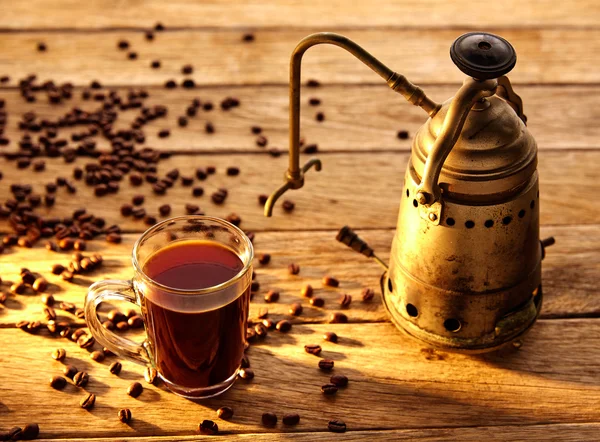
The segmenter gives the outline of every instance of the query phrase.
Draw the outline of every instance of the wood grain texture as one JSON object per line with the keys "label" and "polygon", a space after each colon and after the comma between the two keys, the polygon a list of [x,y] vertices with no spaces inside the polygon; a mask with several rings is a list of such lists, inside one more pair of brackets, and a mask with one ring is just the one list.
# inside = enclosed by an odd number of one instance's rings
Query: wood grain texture
{"label": "wood grain texture", "polygon": [[[77,193],[71,196],[65,189],[58,189],[55,208],[40,207],[37,212],[45,216],[64,216],[83,206],[95,215],[104,217],[109,225],[116,223],[127,231],[142,232],[148,228],[142,221],[121,216],[119,210],[122,203],[129,203],[135,194],[146,195],[145,208],[150,215],[158,215],[158,207],[166,203],[172,206],[172,216],[185,214],[184,205],[191,202],[199,205],[206,214],[223,217],[235,211],[242,217],[242,228],[248,230],[338,229],[347,223],[354,228],[395,228],[402,182],[409,155],[405,153],[376,152],[372,153],[348,153],[322,154],[323,171],[307,173],[304,189],[288,192],[282,200],[289,199],[297,203],[293,214],[285,213],[278,202],[272,218],[265,218],[258,200],[258,194],[269,194],[283,183],[282,175],[287,168],[287,157],[273,158],[266,154],[258,155],[224,154],[199,156],[177,155],[159,163],[159,176],[164,177],[168,171],[178,168],[182,174],[193,175],[196,167],[217,166],[217,173],[204,181],[195,181],[194,186],[202,186],[205,190],[203,197],[192,197],[192,187],[185,187],[178,183],[161,196],[154,195],[147,183],[138,187],[131,186],[128,179],[121,180],[119,193],[102,197],[93,197],[93,188],[76,181]],[[600,219],[600,211],[594,199],[600,190],[596,165],[600,159],[600,151],[549,151],[539,154],[541,224],[596,224]],[[80,159],[72,164],[65,164],[61,158],[48,160],[45,172],[29,172],[25,181],[23,172],[0,157],[0,169],[5,176],[0,182],[0,194],[4,199],[9,197],[10,184],[27,182],[33,185],[34,193],[45,194],[45,184],[61,176],[71,178],[74,165],[84,165],[86,161]],[[218,206],[211,202],[210,195],[221,186],[229,189],[229,195],[224,204]],[[240,176],[232,177],[225,175],[225,168],[236,165],[241,169]],[[1,219],[0,230],[6,233],[9,229],[6,219]]]}
{"label": "wood grain texture", "polygon": [[[144,127],[147,145],[163,150],[182,152],[260,152],[272,147],[288,151],[288,91],[286,86],[236,87],[211,87],[190,90],[181,88],[170,90],[159,87],[146,88],[150,96],[144,103],[149,106],[163,103],[170,110],[167,116],[151,122]],[[302,95],[301,132],[307,144],[317,143],[320,151],[339,151],[380,150],[409,151],[414,133],[425,123],[427,117],[421,109],[411,105],[384,85],[358,85],[352,86],[329,85],[316,89],[306,89]],[[596,86],[517,86],[517,91],[524,100],[529,129],[536,139],[540,149],[587,149],[599,147],[600,129],[596,123],[600,118],[600,92]],[[9,119],[4,134],[12,142],[0,149],[0,153],[16,151],[23,132],[17,128],[22,115],[33,110],[40,119],[54,119],[75,107],[92,112],[100,109],[101,103],[81,99],[82,89],[76,89],[73,99],[60,105],[49,104],[44,93],[36,103],[26,103],[17,90],[0,89],[0,98],[5,100]],[[200,111],[196,117],[190,118],[185,128],[178,127],[177,120],[195,98],[215,103],[216,109],[210,112]],[[437,101],[443,102],[455,94],[459,86],[428,86],[425,91]],[[115,126],[119,128],[129,128],[131,123],[139,114],[138,110],[121,111]],[[259,125],[270,142],[266,148],[256,146],[257,136],[252,134],[250,128]],[[226,111],[220,110],[219,103],[228,96],[234,96],[241,101],[240,107]],[[59,136],[69,139],[72,133],[83,131],[82,127],[60,129]],[[109,149],[109,142],[104,138],[96,137],[98,149]],[[208,120],[216,127],[216,134],[207,134],[204,127]],[[172,131],[169,138],[158,138],[158,132],[166,127]],[[396,136],[399,130],[407,130],[410,138],[402,141]],[[317,107],[308,105],[309,98],[319,98],[322,103]],[[320,124],[315,118],[316,112],[323,112],[327,119]],[[130,88],[112,88],[125,97]]]}
{"label": "wood grain texture", "polygon": [[119,0],[79,2],[72,0],[60,0],[50,4],[41,0],[35,0],[27,3],[13,2],[5,7],[0,27],[7,29],[40,28],[47,29],[65,28],[90,29],[121,27],[150,28],[159,20],[169,27],[214,27],[239,28],[283,26],[287,27],[330,26],[343,26],[362,27],[367,23],[372,26],[430,27],[435,26],[443,27],[460,25],[480,27],[494,25],[504,25],[513,27],[588,25],[597,25],[596,17],[600,12],[597,2],[589,0],[581,0],[565,3],[556,3],[550,0],[507,1],[481,8],[466,0],[460,0],[449,3],[442,0],[429,0],[417,3],[409,1],[377,0],[366,3],[337,0],[316,4],[296,0],[283,2],[274,0],[256,2],[216,0],[208,2],[199,2],[192,0],[176,0],[166,4],[158,0],[138,2],[129,7]]}
{"label": "wood grain texture", "polygon": [[[0,354],[4,363],[1,427],[32,421],[43,421],[42,434],[44,438],[71,437],[193,435],[200,420],[214,418],[217,407],[228,405],[235,409],[231,422],[217,421],[224,433],[242,433],[325,430],[328,420],[335,417],[344,420],[350,430],[389,429],[499,425],[524,425],[597,422],[600,418],[597,402],[600,398],[600,388],[597,383],[599,322],[595,319],[541,321],[532,329],[520,350],[509,349],[495,354],[475,357],[424,350],[418,343],[403,335],[391,324],[295,325],[289,334],[272,333],[261,343],[252,347],[248,354],[256,376],[252,382],[239,382],[222,397],[195,403],[167,392],[164,388],[147,385],[138,400],[128,397],[124,391],[133,380],[141,380],[141,367],[124,361],[120,376],[110,374],[107,368],[114,356],[99,364],[89,359],[88,352],[63,339],[29,335],[19,330],[0,330],[3,344]],[[90,413],[77,407],[84,391],[70,384],[62,391],[52,390],[47,383],[52,375],[60,373],[62,364],[49,358],[51,351],[59,345],[67,350],[66,362],[90,373],[90,381],[85,390],[97,395],[96,406]],[[318,389],[330,377],[317,369],[318,358],[304,352],[303,345],[321,342],[321,333],[333,329],[341,337],[338,344],[324,342],[322,356],[336,360],[335,373],[347,374],[350,384],[333,397],[324,397]],[[300,424],[290,429],[277,425],[273,430],[260,425],[260,416],[265,410],[277,413],[298,412],[301,416]],[[121,407],[130,408],[134,417],[129,426],[121,424],[115,417]]]}
{"label": "wood grain texture", "polygon": [[[351,322],[374,322],[389,321],[379,296],[379,280],[382,271],[379,266],[335,241],[335,231],[315,232],[262,232],[257,234],[254,242],[256,255],[267,252],[272,256],[270,265],[261,265],[255,260],[255,270],[260,287],[251,304],[250,317],[256,319],[260,310],[266,308],[273,320],[289,319],[295,322],[326,322],[331,312],[340,311],[339,298],[342,293],[348,293],[354,298],[351,307],[344,310]],[[597,277],[600,272],[600,225],[588,226],[553,226],[542,229],[542,237],[555,236],[557,243],[548,250],[543,266],[544,302],[542,317],[547,318],[589,316],[600,316],[600,290],[597,284]],[[102,279],[127,279],[132,278],[131,251],[138,234],[125,235],[124,243],[110,246],[102,241],[89,242],[89,253],[100,252],[104,258],[103,268],[78,278],[72,283],[68,283],[48,272],[53,263],[69,264],[70,254],[49,252],[42,248],[21,249],[0,258],[1,275],[4,282],[2,289],[6,291],[10,281],[17,280],[21,266],[44,275],[52,283],[48,291],[58,300],[72,302],[82,308],[88,285]],[[11,295],[0,311],[0,326],[11,327],[20,320],[45,320],[39,296],[29,293],[22,295]],[[387,262],[394,230],[369,230],[358,232]],[[312,307],[299,291],[306,284],[311,284],[316,295],[326,300],[323,308]],[[323,288],[321,280],[324,275],[333,275],[342,282],[339,289]],[[374,289],[378,295],[372,302],[361,302],[361,291],[367,287]],[[279,291],[281,295],[278,303],[266,304],[263,296],[271,289]],[[302,303],[304,310],[300,317],[289,316],[289,306],[295,302]],[[287,268],[290,263],[298,264],[301,270],[298,276],[289,275]],[[63,318],[83,324],[68,313],[56,310]],[[131,307],[123,304],[122,309]]]}
{"label": "wood grain texture", "polygon": [[[303,37],[324,28],[312,28],[305,30],[268,30],[256,32],[256,40],[251,43],[241,42],[242,32],[214,29],[198,31],[184,30],[161,34],[152,42],[146,42],[142,32],[122,31],[73,34],[57,32],[0,33],[0,74],[11,74],[14,86],[17,80],[35,72],[43,79],[87,85],[96,78],[109,85],[163,85],[169,78],[182,79],[181,66],[190,63],[195,66],[194,81],[203,85],[288,84],[289,58],[293,49]],[[600,83],[600,73],[589,67],[595,63],[594,54],[600,51],[600,29],[513,29],[492,27],[485,30],[502,35],[512,43],[520,60],[509,76],[514,83]],[[447,52],[454,39],[473,28],[458,28],[449,30],[389,29],[358,30],[329,28],[331,32],[339,31],[355,41],[391,68],[403,74],[416,84],[461,83],[465,77],[451,61]],[[303,78],[316,78],[324,83],[383,83],[379,77],[353,57],[339,48],[321,46],[311,49],[303,61]],[[128,60],[126,51],[117,50],[117,41],[127,39],[138,54],[138,60]],[[49,49],[43,53],[37,51],[37,43],[43,40]],[[157,59],[163,63],[161,69],[150,69],[150,62]]]}
{"label": "wood grain texture", "polygon": [[[530,440],[542,440],[550,442],[580,442],[584,440],[595,440],[600,429],[600,424],[592,423],[584,424],[561,424],[475,427],[455,428],[438,428],[393,430],[349,431],[343,434],[337,434],[325,431],[305,433],[264,433],[225,435],[218,437],[223,440],[268,442],[277,441],[308,441],[312,442],[337,440],[352,441],[412,441],[416,440],[433,442],[448,441],[480,442],[483,440],[491,442],[505,442],[509,440],[515,442]],[[196,440],[209,440],[212,436],[193,436],[126,437],[94,438],[85,439],[88,442],[98,442],[161,441],[182,442]],[[73,439],[48,439],[49,442],[69,442]]]}

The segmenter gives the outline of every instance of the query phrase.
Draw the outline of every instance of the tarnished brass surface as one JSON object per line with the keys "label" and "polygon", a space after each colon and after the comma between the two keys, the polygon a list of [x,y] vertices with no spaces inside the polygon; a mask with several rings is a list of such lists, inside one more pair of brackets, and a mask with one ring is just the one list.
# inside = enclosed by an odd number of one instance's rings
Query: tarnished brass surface
{"label": "tarnished brass surface", "polygon": [[[401,75],[393,72],[353,42],[339,35],[323,33],[310,36],[300,42],[292,54],[290,76],[290,161],[285,184],[270,197],[265,207],[265,215],[270,216],[274,202],[286,191],[303,187],[305,172],[313,165],[318,171],[322,165],[318,159],[312,159],[300,169],[299,154],[300,65],[303,53],[311,46],[321,43],[335,44],[349,51],[385,79],[390,87],[427,112],[429,118],[415,136],[405,177],[396,232],[393,240],[389,265],[382,279],[383,301],[395,324],[410,335],[431,345],[450,351],[479,352],[489,351],[519,338],[533,325],[542,306],[541,279],[541,263],[547,246],[552,245],[553,239],[539,241],[539,183],[537,169],[537,145],[527,128],[522,101],[504,75],[515,64],[516,56],[511,45],[503,38],[483,33],[469,33],[468,42],[453,49],[453,60],[461,60],[460,68],[486,79],[467,78],[455,96],[440,105],[427,98],[421,89],[413,85]],[[381,262],[370,247],[348,228],[342,228],[337,239],[366,256]],[[500,68],[494,65],[495,59],[504,62]]]}

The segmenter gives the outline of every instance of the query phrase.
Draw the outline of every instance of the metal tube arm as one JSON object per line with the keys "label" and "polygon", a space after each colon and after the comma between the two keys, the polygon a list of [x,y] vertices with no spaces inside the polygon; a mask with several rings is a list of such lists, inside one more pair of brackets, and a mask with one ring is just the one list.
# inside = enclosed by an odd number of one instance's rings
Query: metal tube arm
{"label": "metal tube arm", "polygon": [[431,118],[440,110],[441,105],[434,102],[426,96],[422,89],[414,85],[403,76],[391,70],[360,46],[344,36],[333,33],[317,33],[308,36],[299,42],[292,54],[290,62],[290,80],[289,99],[290,103],[289,116],[289,150],[289,166],[285,176],[286,183],[272,194],[266,202],[264,210],[265,216],[270,217],[275,203],[282,194],[289,189],[300,189],[304,184],[304,174],[313,164],[317,170],[321,170],[321,161],[315,158],[300,168],[300,99],[301,77],[301,61],[304,54],[310,47],[319,44],[330,44],[338,46],[348,51],[382,77],[393,90],[401,94],[410,102],[424,109]]}

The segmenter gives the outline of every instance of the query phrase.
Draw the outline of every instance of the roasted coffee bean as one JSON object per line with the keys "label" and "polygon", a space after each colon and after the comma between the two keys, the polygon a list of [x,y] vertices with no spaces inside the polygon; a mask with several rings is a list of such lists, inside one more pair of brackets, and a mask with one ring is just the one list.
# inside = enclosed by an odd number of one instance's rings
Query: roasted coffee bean
{"label": "roasted coffee bean", "polygon": [[227,198],[228,194],[225,190],[226,189],[219,189],[218,191],[214,192],[211,196],[211,200],[216,204],[222,204],[225,200]]}
{"label": "roasted coffee bean", "polygon": [[338,287],[339,285],[339,281],[335,278],[331,276],[325,276],[324,278],[323,276],[322,282],[324,286],[333,287]]}
{"label": "roasted coffee bean", "polygon": [[32,285],[32,288],[37,292],[44,292],[48,287],[48,283],[44,278],[40,277],[36,278]]}
{"label": "roasted coffee bean", "polygon": [[288,272],[292,275],[297,275],[300,271],[300,267],[298,264],[294,263],[290,263],[288,266]]}
{"label": "roasted coffee bean", "polygon": [[322,307],[325,305],[325,301],[323,298],[319,297],[312,297],[314,298],[310,298],[309,303],[313,306],[318,307]]}
{"label": "roasted coffee bean", "polygon": [[251,368],[244,368],[240,370],[239,374],[242,379],[249,380],[253,379],[255,375],[254,372]]}
{"label": "roasted coffee bean", "polygon": [[286,320],[280,320],[276,325],[276,329],[281,332],[287,332],[292,329],[292,323]]}
{"label": "roasted coffee bean", "polygon": [[171,214],[171,206],[168,204],[164,204],[159,207],[159,212],[161,216],[165,217]]}
{"label": "roasted coffee bean", "polygon": [[61,376],[53,376],[50,381],[50,386],[55,389],[59,390],[63,389],[66,385],[66,383],[67,383],[65,378]]}
{"label": "roasted coffee bean", "polygon": [[332,395],[338,392],[338,387],[335,385],[331,383],[330,383],[323,385],[321,388],[321,392],[326,395]]}
{"label": "roasted coffee bean", "polygon": [[32,321],[28,323],[26,330],[31,333],[36,333],[41,329],[42,325],[40,321]]}
{"label": "roasted coffee bean", "polygon": [[263,425],[268,426],[275,426],[278,420],[276,414],[268,412],[262,414],[262,421]]}
{"label": "roasted coffee bean", "polygon": [[71,238],[62,238],[58,243],[60,250],[67,251],[72,250],[74,246],[74,240]]}
{"label": "roasted coffee bean", "polygon": [[44,315],[47,320],[56,320],[57,316],[55,311],[52,307],[46,306],[43,309]]}
{"label": "roasted coffee bean", "polygon": [[198,205],[188,203],[186,204],[185,205],[185,209],[187,214],[190,215],[196,214],[200,209]]}
{"label": "roasted coffee bean", "polygon": [[325,120],[325,116],[323,112],[318,112],[315,116],[316,121],[321,122]]}
{"label": "roasted coffee bean", "polygon": [[235,213],[230,213],[226,218],[226,220],[237,227],[239,227],[242,221],[241,217]]}
{"label": "roasted coffee bean", "polygon": [[71,365],[65,365],[63,368],[63,374],[67,377],[71,379],[74,379],[74,376],[78,373],[77,368]]}
{"label": "roasted coffee bean", "polygon": [[268,196],[263,194],[262,194],[258,196],[258,201],[261,206],[264,206],[266,203],[268,199]]}
{"label": "roasted coffee bean", "polygon": [[334,367],[334,361],[330,359],[323,359],[319,361],[318,364],[319,369],[323,370],[324,371],[331,371]]}
{"label": "roasted coffee bean", "polygon": [[251,284],[251,292],[254,293],[259,291],[260,287],[260,283],[257,281],[253,281]]}
{"label": "roasted coffee bean", "polygon": [[265,319],[268,315],[268,309],[263,307],[262,306],[259,310],[257,317],[260,319]]}
{"label": "roasted coffee bean", "polygon": [[307,87],[311,88],[315,88],[320,86],[320,82],[318,80],[314,79],[309,79],[306,84]]}
{"label": "roasted coffee bean", "polygon": [[330,342],[337,343],[338,341],[338,337],[336,333],[332,332],[325,332],[323,335],[323,339]]}
{"label": "roasted coffee bean", "polygon": [[224,420],[230,419],[234,414],[234,412],[232,408],[227,406],[226,406],[219,408],[217,411],[217,417]]}
{"label": "roasted coffee bean", "polygon": [[267,328],[261,323],[254,325],[254,329],[257,337],[262,338],[266,337],[267,335]]}
{"label": "roasted coffee bean", "polygon": [[252,126],[251,128],[251,132],[256,135],[260,134],[262,132],[262,128],[259,126]]}
{"label": "roasted coffee bean", "polygon": [[122,50],[128,49],[129,47],[129,42],[125,40],[120,40],[117,45],[118,48]]}
{"label": "roasted coffee bean", "polygon": [[105,359],[105,355],[103,351],[101,350],[96,350],[90,353],[90,358],[95,361],[97,362],[101,362]]}
{"label": "roasted coffee bean", "polygon": [[256,139],[256,145],[260,147],[264,147],[267,146],[268,142],[268,138],[263,135],[259,135]]}
{"label": "roasted coffee bean", "polygon": [[72,332],[71,328],[69,327],[65,327],[64,329],[60,330],[59,335],[64,338],[69,338]]}
{"label": "roasted coffee bean", "polygon": [[39,425],[36,423],[30,423],[24,426],[22,430],[20,435],[20,439],[23,440],[33,440],[37,438],[39,434]]}
{"label": "roasted coffee bean", "polygon": [[65,269],[65,267],[63,265],[59,264],[54,264],[51,268],[51,272],[55,275],[60,275]]}
{"label": "roasted coffee bean", "polygon": [[401,130],[397,132],[397,138],[403,140],[408,139],[409,135],[408,131],[404,130]]}
{"label": "roasted coffee bean", "polygon": [[134,329],[143,327],[144,324],[142,316],[137,315],[130,317],[127,321],[128,325],[132,328]]}
{"label": "roasted coffee bean", "polygon": [[329,431],[338,433],[342,433],[346,431],[346,425],[343,421],[339,420],[330,420],[328,423],[328,427]]}
{"label": "roasted coffee bean", "polygon": [[47,241],[45,245],[46,249],[50,251],[54,251],[54,252],[58,250],[58,245],[53,241]]}
{"label": "roasted coffee bean", "polygon": [[342,313],[338,312],[335,312],[330,315],[329,320],[330,323],[347,323],[348,319],[346,315]]}
{"label": "roasted coffee bean", "polygon": [[249,327],[246,331],[246,342],[250,343],[256,341],[257,337],[255,330],[253,328]]}
{"label": "roasted coffee bean", "polygon": [[202,196],[204,193],[204,189],[201,187],[194,187],[192,190],[192,192],[193,196],[198,197]]}
{"label": "roasted coffee bean", "polygon": [[0,440],[20,440],[22,435],[23,429],[20,427],[15,426],[6,432],[4,432],[0,433]]}
{"label": "roasted coffee bean", "polygon": [[33,243],[32,242],[29,238],[25,237],[20,237],[18,240],[18,245],[21,247],[27,248],[31,248],[33,247]]}
{"label": "roasted coffee bean", "polygon": [[365,288],[362,292],[362,298],[363,302],[367,302],[371,301],[374,297],[375,293],[374,290],[373,290],[369,288]]}
{"label": "roasted coffee bean", "polygon": [[266,318],[262,320],[262,324],[268,329],[266,330],[271,330],[275,328],[276,326],[275,322],[273,320]]}
{"label": "roasted coffee bean", "polygon": [[298,316],[302,313],[303,309],[302,305],[298,303],[294,303],[290,306],[289,311],[289,313],[294,316]]}
{"label": "roasted coffee bean", "polygon": [[184,116],[179,116],[177,121],[179,126],[182,127],[186,127],[188,124],[188,119]]}
{"label": "roasted coffee bean", "polygon": [[125,331],[129,330],[129,325],[127,321],[123,321],[116,323],[115,328],[120,331]]}
{"label": "roasted coffee bean", "polygon": [[317,153],[319,149],[317,144],[310,144],[303,147],[302,152],[306,154],[312,154]]}
{"label": "roasted coffee bean", "polygon": [[[70,337],[71,340],[76,342],[79,338],[86,335],[87,334],[85,330],[86,329],[78,329],[74,331]],[[62,302],[61,304],[63,304]]]}
{"label": "roasted coffee bean", "polygon": [[88,393],[80,402],[81,409],[82,408],[86,410],[91,410],[94,406],[96,398],[95,394],[92,393]]}
{"label": "roasted coffee bean", "polygon": [[52,358],[58,361],[62,361],[65,359],[66,355],[66,350],[65,350],[62,348],[57,348],[51,353]]}
{"label": "roasted coffee bean", "polygon": [[289,200],[284,200],[282,204],[282,207],[284,211],[289,213],[293,211],[295,207],[295,203]]}
{"label": "roasted coffee bean", "polygon": [[106,235],[106,241],[110,243],[116,244],[121,243],[122,239],[121,235],[117,233],[110,233]]}
{"label": "roasted coffee bean", "polygon": [[14,294],[23,294],[26,290],[26,286],[24,283],[20,282],[16,282],[12,284],[10,288],[10,292]]}
{"label": "roasted coffee bean", "polygon": [[271,255],[269,254],[261,254],[259,257],[259,263],[263,265],[268,265],[271,259]]}
{"label": "roasted coffee bean", "polygon": [[310,344],[304,346],[305,352],[309,353],[310,354],[317,355],[321,353],[322,349],[320,345],[316,344]]}
{"label": "roasted coffee bean", "polygon": [[118,413],[118,419],[123,423],[127,423],[131,421],[132,415],[131,411],[128,409],[120,409]]}
{"label": "roasted coffee bean", "polygon": [[348,379],[345,375],[338,374],[331,376],[330,381],[330,382],[338,387],[346,387],[348,383]]}
{"label": "roasted coffee bean", "polygon": [[280,296],[279,292],[273,290],[269,290],[265,297],[264,296],[265,302],[270,303],[276,302],[279,300]]}
{"label": "roasted coffee bean", "polygon": [[0,292],[0,304],[4,304],[6,301],[8,297],[6,293],[2,292]]}
{"label": "roasted coffee bean", "polygon": [[[212,134],[215,132],[215,128],[213,124],[211,122],[207,122],[205,125],[205,132],[208,134]],[[206,104],[205,105],[206,107]]]}
{"label": "roasted coffee bean", "polygon": [[137,398],[141,394],[143,390],[143,386],[138,382],[133,382],[127,389],[127,394],[134,398]]}
{"label": "roasted coffee bean", "polygon": [[226,169],[226,174],[229,176],[235,176],[239,175],[240,171],[241,170],[237,167],[231,166]]}
{"label": "roasted coffee bean", "polygon": [[133,60],[137,59],[138,55],[137,52],[132,51],[127,54],[128,59]]}
{"label": "roasted coffee bean", "polygon": [[20,276],[23,283],[28,285],[32,285],[36,278],[34,274],[30,271],[27,269],[22,269]]}
{"label": "roasted coffee bean", "polygon": [[347,294],[342,294],[339,299],[339,303],[341,307],[349,307],[352,301],[352,299],[351,295]]}
{"label": "roasted coffee bean", "polygon": [[300,419],[300,418],[299,414],[295,413],[290,413],[292,414],[285,414],[282,418],[282,423],[287,426],[297,425],[299,423]]}
{"label": "roasted coffee bean", "polygon": [[250,362],[247,356],[245,355],[244,354],[241,360],[241,368],[246,368],[250,367]]}
{"label": "roasted coffee bean", "polygon": [[303,297],[310,298],[313,296],[313,289],[311,285],[307,284],[301,288],[301,294]]}
{"label": "roasted coffee bean", "polygon": [[200,434],[209,435],[214,435],[218,433],[218,425],[214,422],[212,420],[208,420],[206,419],[198,426],[198,430]]}
{"label": "roasted coffee bean", "polygon": [[20,321],[15,324],[16,328],[18,328],[22,330],[26,330],[30,323],[30,321],[25,320],[21,320],[23,321]]}
{"label": "roasted coffee bean", "polygon": [[144,195],[134,195],[132,199],[132,204],[136,206],[139,206],[143,204],[145,200],[145,199]]}
{"label": "roasted coffee bean", "polygon": [[144,371],[144,378],[147,383],[152,385],[156,384],[156,383],[158,379],[158,375],[157,370],[153,367],[146,367]]}
{"label": "roasted coffee bean", "polygon": [[120,362],[116,361],[109,366],[109,372],[112,374],[117,375],[121,372],[122,368],[122,364]]}
{"label": "roasted coffee bean", "polygon": [[95,342],[94,336],[90,335],[83,335],[77,339],[77,343],[80,348],[89,348],[93,346]]}

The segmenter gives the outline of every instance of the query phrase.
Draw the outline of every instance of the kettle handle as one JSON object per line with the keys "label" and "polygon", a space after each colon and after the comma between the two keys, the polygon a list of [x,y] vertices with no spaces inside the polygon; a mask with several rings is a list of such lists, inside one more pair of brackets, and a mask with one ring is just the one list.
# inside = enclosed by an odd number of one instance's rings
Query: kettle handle
{"label": "kettle handle", "polygon": [[[493,79],[482,81],[467,77],[451,103],[442,125],[441,131],[434,144],[427,158],[421,182],[416,190],[416,199],[419,204],[430,207],[441,200],[441,190],[438,184],[438,180],[444,163],[459,137],[468,115],[474,104],[486,97],[494,95],[498,86],[497,80]],[[431,221],[440,219],[440,213],[429,214]],[[440,204],[435,204],[437,211],[441,211]]]}

